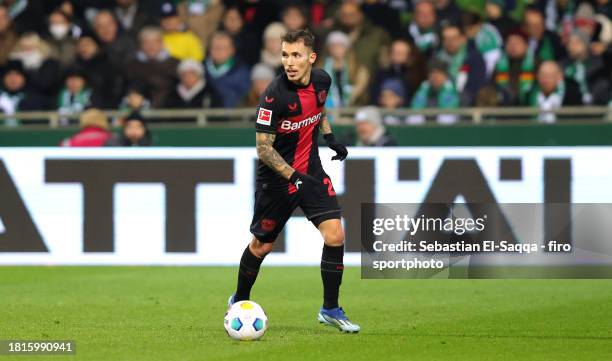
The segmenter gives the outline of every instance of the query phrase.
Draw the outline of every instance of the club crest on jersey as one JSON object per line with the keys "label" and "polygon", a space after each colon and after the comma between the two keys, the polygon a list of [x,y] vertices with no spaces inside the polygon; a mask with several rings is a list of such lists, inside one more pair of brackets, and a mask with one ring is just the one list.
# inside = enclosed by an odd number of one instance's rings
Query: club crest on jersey
{"label": "club crest on jersey", "polygon": [[257,121],[255,121],[259,124],[266,125],[271,125],[272,110],[269,110],[264,108],[260,108],[258,114]]}
{"label": "club crest on jersey", "polygon": [[326,100],[327,95],[327,91],[325,90],[321,90],[317,95],[319,102],[320,103],[324,103]]}

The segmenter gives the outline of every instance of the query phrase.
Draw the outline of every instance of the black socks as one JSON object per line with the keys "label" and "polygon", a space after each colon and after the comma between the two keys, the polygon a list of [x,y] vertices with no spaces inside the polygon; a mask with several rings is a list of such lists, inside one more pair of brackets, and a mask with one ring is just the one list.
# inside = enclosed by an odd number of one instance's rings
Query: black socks
{"label": "black socks", "polygon": [[237,286],[234,302],[250,299],[250,292],[258,274],[263,258],[259,258],[250,251],[249,246],[247,246],[241,258],[240,262]]}
{"label": "black socks", "polygon": [[321,265],[321,275],[323,283],[324,293],[324,299],[323,308],[328,309],[339,307],[338,303],[339,293],[339,288],[341,284],[344,266],[343,264],[344,246],[336,246],[336,247],[324,245],[322,254]]}

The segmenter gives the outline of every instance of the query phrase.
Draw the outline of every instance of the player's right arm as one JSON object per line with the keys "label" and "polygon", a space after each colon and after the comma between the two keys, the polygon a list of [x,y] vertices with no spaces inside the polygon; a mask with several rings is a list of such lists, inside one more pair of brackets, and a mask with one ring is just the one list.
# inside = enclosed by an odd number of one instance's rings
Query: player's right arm
{"label": "player's right arm", "polygon": [[261,161],[274,171],[289,181],[295,171],[282,157],[273,146],[276,135],[271,133],[261,132],[256,132],[256,147],[258,156]]}

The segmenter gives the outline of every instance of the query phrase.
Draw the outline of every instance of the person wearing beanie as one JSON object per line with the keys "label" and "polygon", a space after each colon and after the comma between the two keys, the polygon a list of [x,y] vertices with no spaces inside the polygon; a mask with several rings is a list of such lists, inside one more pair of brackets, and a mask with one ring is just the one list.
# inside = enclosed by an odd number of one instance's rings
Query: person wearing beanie
{"label": "person wearing beanie", "polygon": [[108,142],[112,135],[112,134],[109,130],[110,125],[108,119],[104,113],[98,109],[92,108],[81,113],[79,120],[81,130],[73,136],[62,141],[60,145],[68,147],[99,147],[103,146]]}
{"label": "person wearing beanie", "polygon": [[[442,61],[436,60],[430,62],[428,73],[428,78],[419,88],[412,101],[411,108],[417,110],[427,108],[450,109],[455,109],[459,107],[459,94],[449,76],[448,71],[448,64]],[[451,124],[458,122],[458,116],[451,114],[442,114],[437,117],[438,123],[445,124]],[[413,115],[408,118],[408,122],[412,124],[417,124],[424,123],[425,117],[421,115]]]}
{"label": "person wearing beanie", "polygon": [[149,128],[148,128],[146,120],[139,112],[135,112],[128,115],[123,122],[123,124],[120,135],[115,135],[110,138],[105,145],[108,146],[120,146],[124,147],[133,146],[151,146],[153,142],[153,138]]}
{"label": "person wearing beanie", "polygon": [[97,106],[106,109],[110,109],[115,108],[121,99],[123,89],[123,79],[120,72],[110,60],[107,53],[101,48],[98,40],[92,32],[84,31],[79,38],[77,42],[76,53],[76,58],[71,67],[75,67],[83,69],[87,69],[88,81],[88,85],[91,89]]}
{"label": "person wearing beanie", "polygon": [[274,79],[276,76],[274,69],[268,65],[264,63],[257,63],[251,71],[251,87],[247,95],[240,105],[243,107],[256,107],[259,103],[262,95],[268,86]]}
{"label": "person wearing beanie", "polygon": [[[388,78],[382,84],[380,94],[378,98],[378,103],[383,109],[390,110],[398,109],[404,105],[406,101],[407,93],[401,79],[399,78]],[[402,121],[394,115],[387,115],[384,119],[384,124],[398,124]]]}
{"label": "person wearing beanie", "polygon": [[89,88],[86,75],[86,70],[78,67],[74,67],[66,70],[65,77],[64,86],[60,91],[58,97],[58,112],[61,116],[60,123],[63,125],[68,125],[70,117],[81,112],[89,106],[92,105],[92,90]]}
{"label": "person wearing beanie", "polygon": [[[27,87],[27,79],[21,62],[13,60],[8,62],[5,67],[2,76],[0,86],[0,112],[6,115],[12,115],[17,112],[35,110],[43,110],[47,106],[46,99]],[[20,124],[19,120],[15,118],[8,118],[0,123],[9,126],[16,126]]]}
{"label": "person wearing beanie", "polygon": [[394,138],[387,134],[385,126],[383,125],[381,112],[377,106],[367,106],[359,109],[355,115],[355,127],[357,135],[357,146],[396,146],[397,142]]}
{"label": "person wearing beanie", "polygon": [[590,105],[594,104],[606,106],[610,89],[610,83],[606,80],[610,73],[609,69],[606,70],[601,57],[591,55],[589,37],[584,33],[576,29],[570,36],[567,45],[568,57],[562,64],[565,77],[574,80],[578,85],[582,96],[582,100],[585,105]]}
{"label": "person wearing beanie", "polygon": [[219,107],[221,104],[221,99],[218,93],[212,87],[208,85],[204,75],[204,68],[201,62],[193,60],[183,60],[178,67],[177,74],[180,81],[175,87],[166,100],[165,107],[170,108],[198,109]]}

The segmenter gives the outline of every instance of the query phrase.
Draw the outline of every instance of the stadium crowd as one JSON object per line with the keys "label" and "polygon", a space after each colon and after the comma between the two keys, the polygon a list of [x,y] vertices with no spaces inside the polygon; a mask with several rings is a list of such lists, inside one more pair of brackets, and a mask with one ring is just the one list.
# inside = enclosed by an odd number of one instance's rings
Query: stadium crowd
{"label": "stadium crowd", "polygon": [[[612,62],[612,2],[608,0],[490,0],[468,1],[438,0],[287,1],[273,0],[189,0],[183,1],[139,0],[0,0],[0,111],[6,114],[30,110],[58,110],[65,125],[71,116],[91,107],[122,110],[139,120],[139,110],[154,108],[220,108],[256,106],[260,95],[272,79],[282,71],[280,38],[286,31],[308,28],[317,36],[317,66],[326,70],[333,78],[326,107],[341,107],[375,105],[383,109],[410,108],[454,108],[466,106],[531,106],[546,110],[568,105],[610,105]],[[374,128],[386,124],[423,123],[423,116],[400,117],[372,115]],[[437,122],[450,123],[457,121],[454,115],[440,115]],[[555,115],[547,112],[541,120],[547,122],[555,121]],[[19,120],[8,119],[6,124],[17,125]],[[364,114],[373,114],[370,108]]]}

